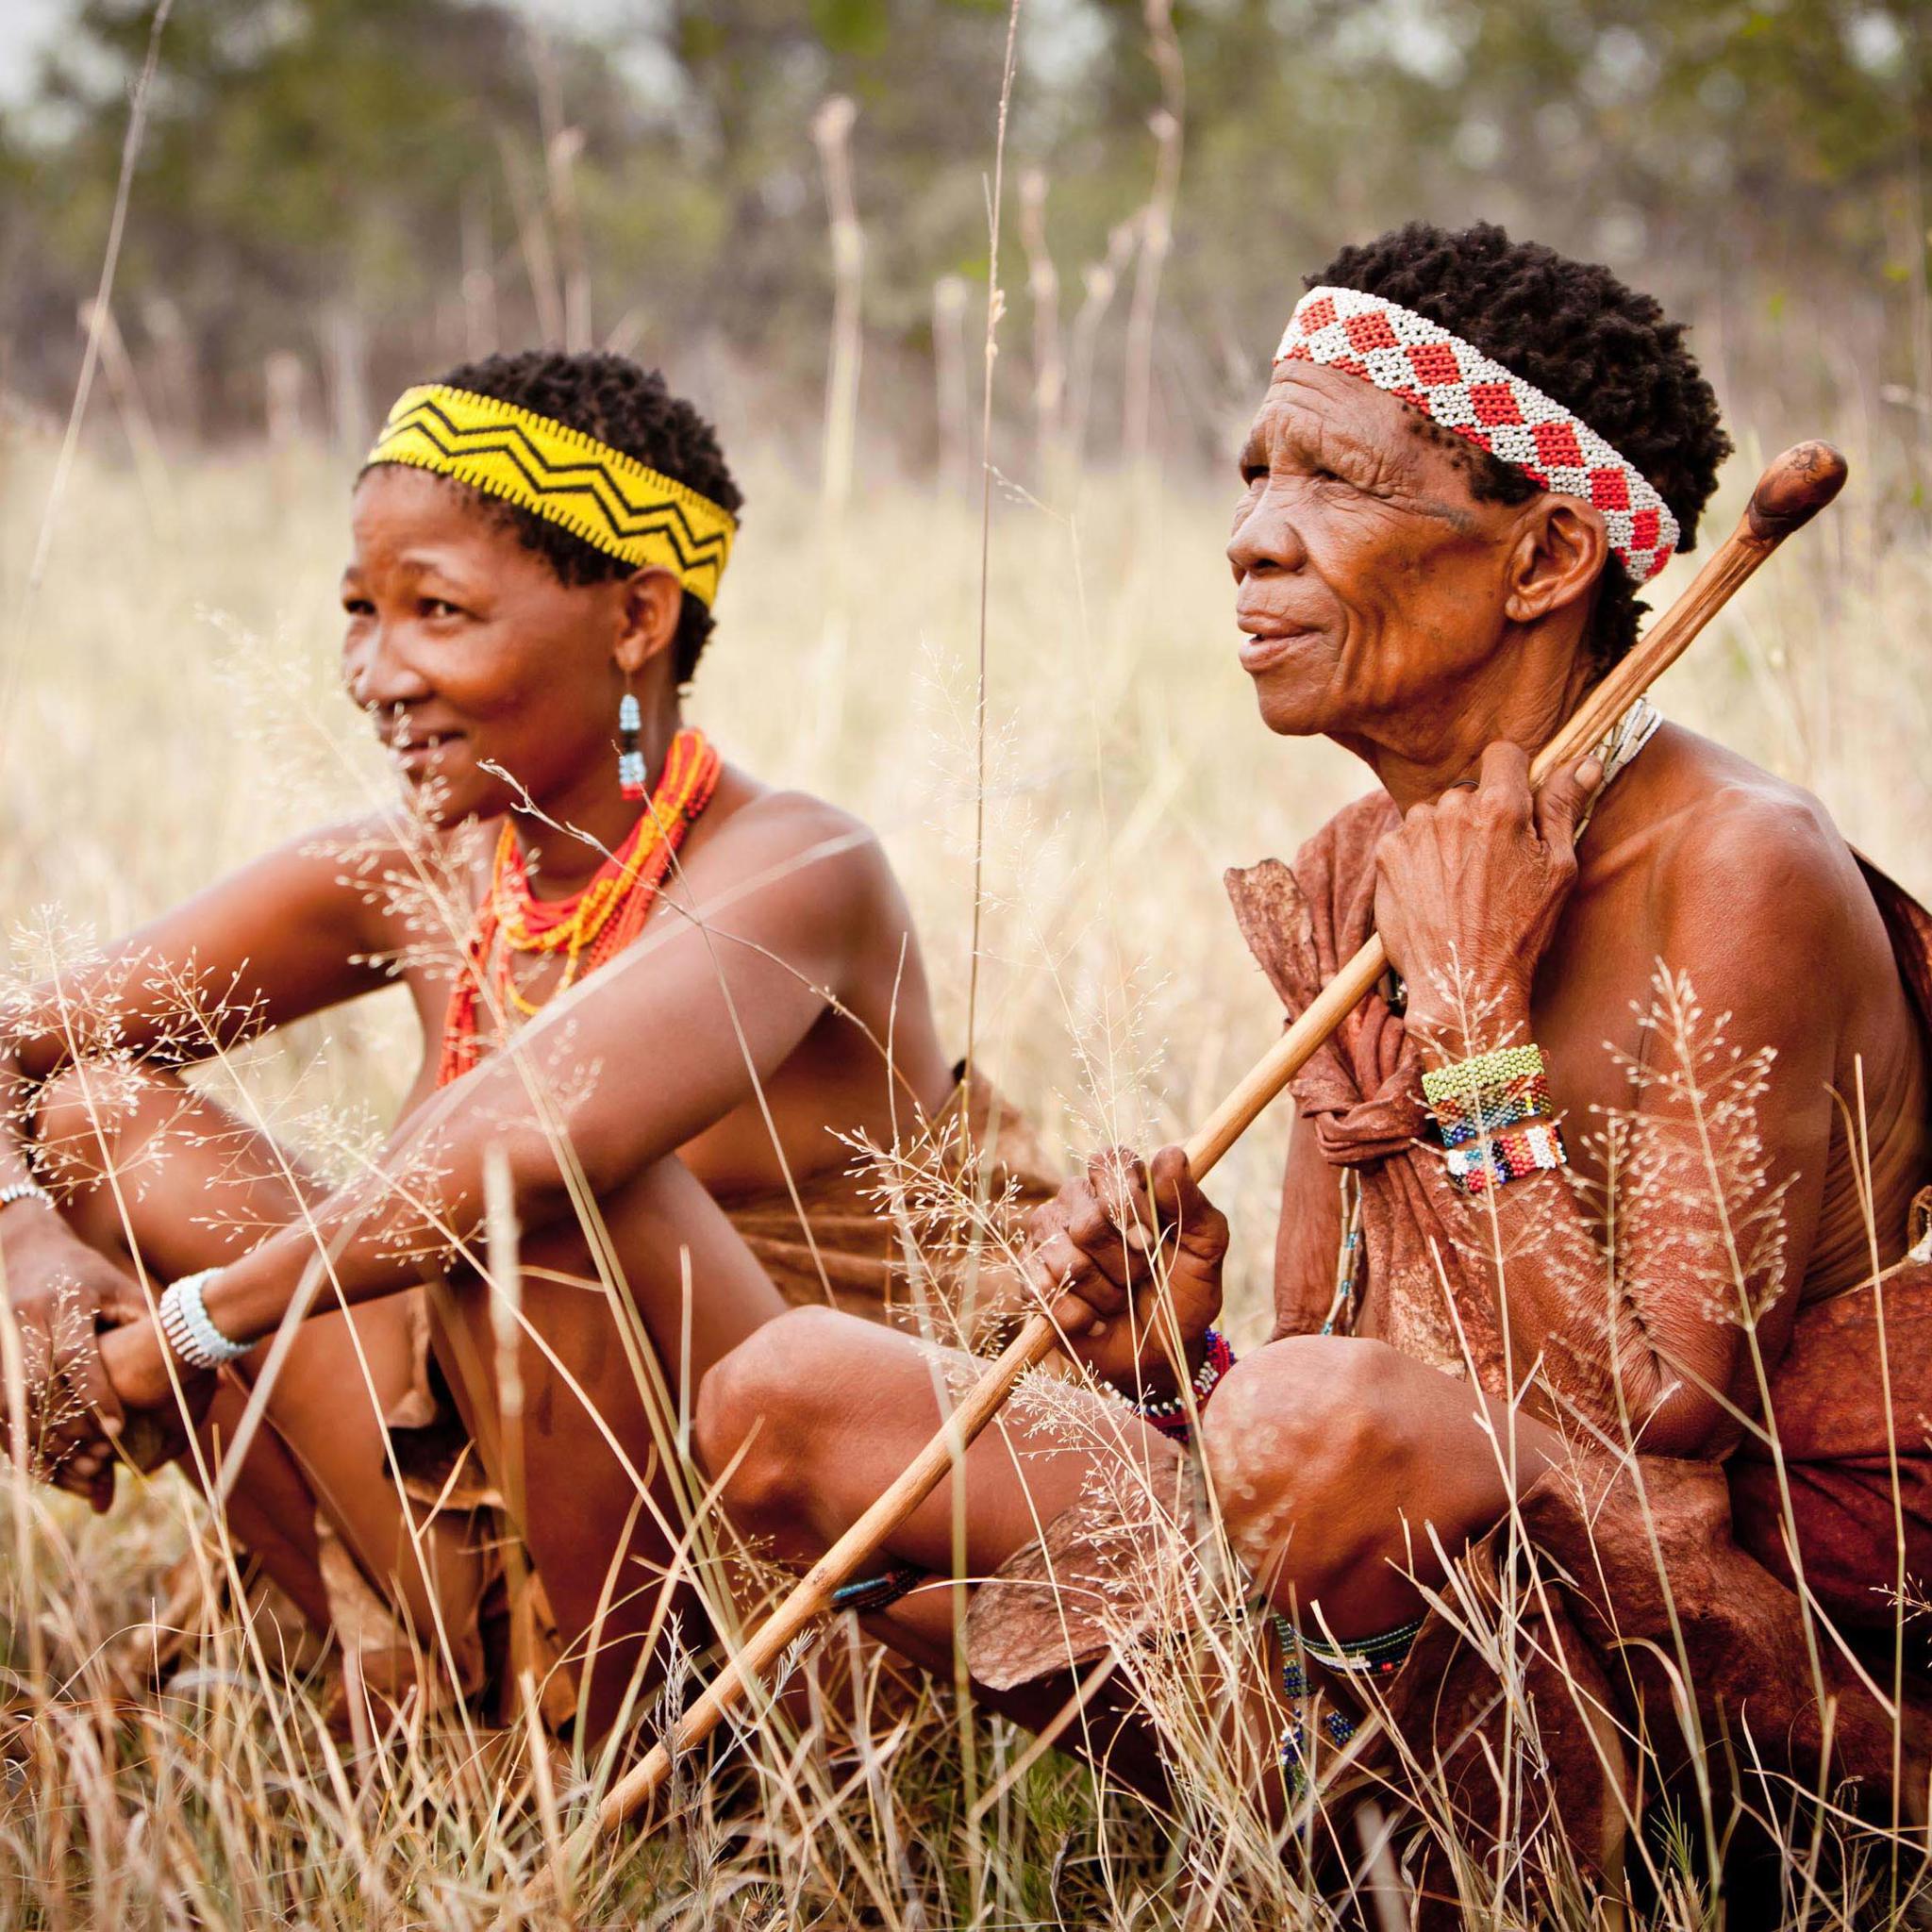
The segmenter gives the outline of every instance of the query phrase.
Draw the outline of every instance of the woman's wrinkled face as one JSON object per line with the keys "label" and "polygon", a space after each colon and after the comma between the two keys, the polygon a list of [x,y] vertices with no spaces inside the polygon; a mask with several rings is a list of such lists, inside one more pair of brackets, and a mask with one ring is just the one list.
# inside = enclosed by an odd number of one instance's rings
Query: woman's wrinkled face
{"label": "woman's wrinkled face", "polygon": [[1474,499],[1463,460],[1419,411],[1358,378],[1307,362],[1280,364],[1241,452],[1244,490],[1227,551],[1236,576],[1241,662],[1254,680],[1263,722],[1281,734],[1382,738],[1391,726],[1455,702],[1472,674],[1495,653],[1506,628],[1507,574],[1521,508]]}
{"label": "woman's wrinkled face", "polygon": [[[595,760],[610,762],[622,681],[612,644],[623,628],[624,587],[621,581],[573,587],[462,489],[418,469],[392,465],[372,468],[358,483],[352,504],[352,554],[342,578],[344,678],[353,699],[370,712],[403,779],[431,820],[443,824],[502,813],[524,790],[541,803],[565,792]],[[515,784],[485,767],[500,767]]]}

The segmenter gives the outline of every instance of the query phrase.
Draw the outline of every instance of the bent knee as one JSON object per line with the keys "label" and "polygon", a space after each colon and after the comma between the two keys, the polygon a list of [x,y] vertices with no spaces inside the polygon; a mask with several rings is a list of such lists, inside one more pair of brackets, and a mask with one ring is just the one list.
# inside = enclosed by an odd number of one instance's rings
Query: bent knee
{"label": "bent knee", "polygon": [[176,1076],[112,1059],[73,1061],[39,1087],[27,1124],[45,1173],[78,1189],[94,1185],[115,1167],[131,1136],[142,1138],[178,1108],[186,1091]]}
{"label": "bent knee", "polygon": [[858,1318],[828,1308],[794,1308],[760,1325],[714,1365],[700,1381],[693,1419],[693,1439],[699,1461],[723,1486],[721,1497],[734,1515],[748,1522],[783,1510],[805,1475],[805,1450],[813,1436],[820,1393],[829,1378],[823,1371],[838,1357]]}
{"label": "bent knee", "polygon": [[1309,1335],[1278,1341],[1239,1362],[1224,1379],[1202,1420],[1202,1453],[1230,1533],[1245,1555],[1280,1547],[1302,1519],[1332,1515],[1349,1497],[1396,1482],[1410,1449],[1410,1434],[1394,1393],[1400,1355],[1382,1341]]}
{"label": "bent knee", "polygon": [[58,1168],[86,1157],[91,1164],[97,1163],[108,1143],[125,1124],[128,1111],[124,1096],[124,1083],[105,1069],[83,1062],[71,1062],[44,1082],[34,1096],[27,1127],[47,1166]]}

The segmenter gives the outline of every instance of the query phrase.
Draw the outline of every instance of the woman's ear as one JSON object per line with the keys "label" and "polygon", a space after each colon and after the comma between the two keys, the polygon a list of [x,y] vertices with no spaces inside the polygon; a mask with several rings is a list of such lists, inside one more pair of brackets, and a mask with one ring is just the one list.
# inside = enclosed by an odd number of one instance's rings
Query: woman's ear
{"label": "woman's ear", "polygon": [[684,590],[674,572],[660,567],[649,567],[636,572],[622,582],[618,634],[613,646],[613,659],[627,679],[638,675],[647,662],[671,651],[682,611]]}
{"label": "woman's ear", "polygon": [[1601,513],[1571,497],[1546,493],[1531,500],[1511,562],[1513,575],[1506,609],[1510,621],[1531,623],[1589,597],[1604,570],[1613,563]]}

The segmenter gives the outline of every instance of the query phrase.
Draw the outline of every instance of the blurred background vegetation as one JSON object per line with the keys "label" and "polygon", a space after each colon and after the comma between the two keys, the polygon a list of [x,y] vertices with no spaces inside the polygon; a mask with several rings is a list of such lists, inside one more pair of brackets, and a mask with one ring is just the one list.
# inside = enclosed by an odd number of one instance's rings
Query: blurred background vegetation
{"label": "blurred background vegetation", "polygon": [[[820,409],[840,275],[864,351],[858,416],[911,474],[974,459],[989,261],[989,207],[1008,9],[990,0],[177,0],[160,37],[103,366],[131,435],[196,440],[318,428],[354,448],[392,390],[468,352],[541,341],[626,347],[710,396],[725,422],[809,421]],[[1224,452],[1303,275],[1342,242],[1410,216],[1491,219],[1610,264],[1697,319],[1707,356],[1772,359],[1744,375],[1802,403],[1851,382],[1875,423],[1932,408],[1924,321],[1932,50],[1924,0],[1030,0],[1021,18],[1001,223],[1001,414],[1028,431],[1001,467],[1033,480],[1030,458]],[[0,383],[17,407],[64,412],[79,361],[155,0],[7,0],[21,12],[0,45]],[[841,255],[826,223],[850,184]]]}

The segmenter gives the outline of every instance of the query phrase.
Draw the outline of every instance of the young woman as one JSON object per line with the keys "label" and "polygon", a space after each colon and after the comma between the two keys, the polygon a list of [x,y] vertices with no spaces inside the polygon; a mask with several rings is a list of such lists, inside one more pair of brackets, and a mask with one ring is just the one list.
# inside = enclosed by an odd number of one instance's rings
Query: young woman
{"label": "young woman", "polygon": [[[390,1458],[385,1416],[426,1422],[448,1391],[530,1551],[566,1645],[602,1641],[588,1714],[608,1718],[668,1600],[658,1585],[681,1529],[671,1503],[676,1410],[643,1391],[661,1374],[671,1401],[791,1297],[878,1307],[894,1244],[850,1176],[850,1136],[903,1142],[954,1093],[906,905],[874,834],[842,811],[726,765],[679,705],[706,641],[741,499],[710,427],[658,377],[615,356],[530,354],[469,364],[401,398],[355,488],[343,591],[343,678],[392,757],[407,809],[293,841],[163,916],[13,1013],[8,1050],[19,1126],[0,1148],[0,1259],[35,1355],[43,1447],[60,1480],[108,1507],[124,1417],[195,1416],[201,1468],[222,1469],[232,1532],[319,1624],[330,1622],[331,1536],[463,1680],[482,1674],[477,1605],[491,1577],[471,1523],[411,1513]],[[399,976],[412,993],[425,1049],[398,1126],[363,1179],[331,1193],[283,1151],[183,1082],[175,1069],[243,1035],[332,1007]],[[510,1208],[522,1256],[519,1282],[482,1280],[486,1203]],[[244,1433],[239,1467],[224,1468],[256,1384],[266,1425]],[[418,1339],[428,1329],[442,1382],[427,1379]]]}

